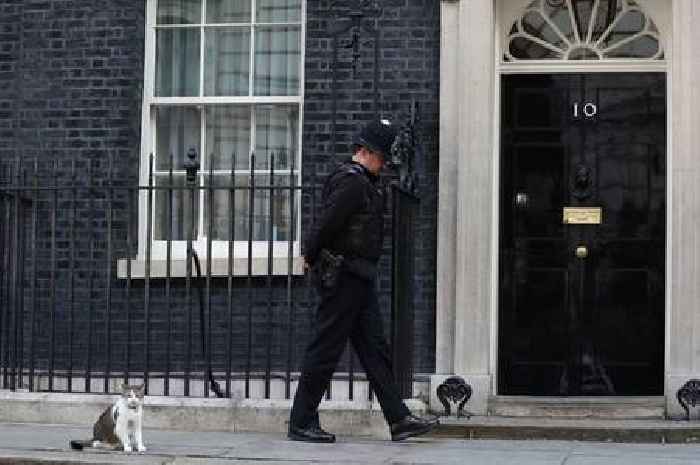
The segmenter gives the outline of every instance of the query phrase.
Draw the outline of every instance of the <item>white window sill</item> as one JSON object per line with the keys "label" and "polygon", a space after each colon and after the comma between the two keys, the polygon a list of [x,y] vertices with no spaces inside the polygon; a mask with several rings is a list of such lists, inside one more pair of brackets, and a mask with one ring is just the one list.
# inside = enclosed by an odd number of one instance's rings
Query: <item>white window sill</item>
{"label": "white window sill", "polygon": [[[286,276],[289,272],[291,265],[291,275],[296,276],[303,275],[303,260],[301,256],[291,257],[291,264],[289,257],[275,257],[272,261],[272,273],[268,271],[269,265],[267,257],[253,257],[251,276],[266,276],[270,274],[274,276]],[[146,279],[146,261],[142,258],[135,259],[119,259],[117,265],[117,275],[119,279],[128,279],[127,262],[131,262],[130,278],[135,279]],[[227,258],[213,258],[211,264],[211,277],[227,277],[229,272],[229,263]],[[152,259],[150,263],[150,269],[149,278],[167,278],[167,261],[163,259]],[[170,278],[181,278],[186,277],[186,259],[171,259],[170,264]],[[236,277],[248,277],[248,258],[233,258],[232,275]],[[202,277],[207,276],[207,258],[200,259]],[[191,276],[196,278],[196,269],[193,260]]]}

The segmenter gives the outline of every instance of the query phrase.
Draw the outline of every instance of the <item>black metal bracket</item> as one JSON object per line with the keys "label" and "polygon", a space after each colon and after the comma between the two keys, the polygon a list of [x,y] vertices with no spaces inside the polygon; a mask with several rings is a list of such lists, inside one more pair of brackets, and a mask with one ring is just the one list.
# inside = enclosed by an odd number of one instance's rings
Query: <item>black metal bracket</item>
{"label": "black metal bracket", "polygon": [[328,8],[328,20],[326,30],[331,41],[332,59],[330,64],[331,78],[331,132],[330,151],[331,155],[337,155],[338,130],[337,125],[339,100],[343,97],[340,92],[341,83],[345,83],[349,78],[343,71],[340,56],[341,50],[352,49],[351,69],[353,80],[358,78],[357,71],[361,64],[363,52],[361,39],[363,34],[372,38],[373,46],[373,57],[372,66],[364,68],[360,76],[362,89],[368,89],[367,85],[371,80],[373,114],[375,120],[380,118],[380,96],[379,92],[380,76],[379,64],[380,58],[379,30],[375,27],[374,20],[382,15],[382,8],[376,0],[332,0]]}
{"label": "black metal bracket", "polygon": [[695,407],[696,405],[700,404],[700,379],[690,379],[678,390],[676,395],[678,401],[686,412],[686,419],[690,421],[690,415],[689,406]]}
{"label": "black metal bracket", "polygon": [[[376,0],[334,0],[330,3],[329,12],[336,18],[330,22],[329,30],[334,39],[350,31],[351,36],[350,40],[340,45],[340,48],[352,49],[352,69],[354,78],[360,62],[361,54],[361,34],[363,30],[377,39],[378,31],[362,22],[367,18],[376,18],[381,16],[383,9]],[[337,65],[337,48],[334,52],[334,57],[333,68],[335,69]]]}
{"label": "black metal bracket", "polygon": [[470,399],[473,392],[472,387],[461,377],[457,376],[453,376],[446,379],[437,389],[437,394],[438,398],[444,407],[446,416],[451,416],[451,407],[450,402],[456,404],[459,402],[457,412],[458,417],[466,416],[468,418],[472,417],[470,413],[464,411],[464,406]]}
{"label": "black metal bracket", "polygon": [[419,190],[419,182],[423,169],[423,149],[418,132],[419,120],[419,112],[418,103],[414,101],[410,105],[408,121],[400,129],[391,149],[391,166],[398,171],[399,177],[398,187],[404,192],[418,198]]}

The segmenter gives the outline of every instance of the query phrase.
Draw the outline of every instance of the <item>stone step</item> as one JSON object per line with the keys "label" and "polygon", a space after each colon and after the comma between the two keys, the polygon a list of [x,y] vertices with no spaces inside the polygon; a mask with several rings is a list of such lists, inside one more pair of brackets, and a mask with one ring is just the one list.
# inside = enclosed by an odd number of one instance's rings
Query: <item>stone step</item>
{"label": "stone step", "polygon": [[643,420],[637,419],[591,419],[536,418],[532,417],[510,418],[489,416],[485,417],[475,416],[470,418],[442,417],[441,423],[431,434],[436,437],[470,439],[531,440],[564,440],[633,443],[693,443],[700,442],[700,421]]}
{"label": "stone step", "polygon": [[[234,398],[155,396],[144,397],[144,428],[181,431],[213,432],[217,431],[271,433],[286,435],[288,422],[292,399],[247,399],[239,397]],[[0,423],[22,423],[80,425],[90,432],[96,419],[117,399],[118,395],[51,393],[26,393],[0,390]],[[323,400],[319,407],[320,422],[330,431],[342,436],[367,436],[387,440],[390,434],[376,396],[374,400],[358,399],[353,401]],[[427,404],[417,399],[405,399],[408,408],[418,415],[427,415]]]}
{"label": "stone step", "polygon": [[665,419],[665,400],[663,396],[645,397],[541,397],[519,396],[496,396],[489,399],[489,415],[504,417],[533,417],[556,418],[587,418],[610,419]]}

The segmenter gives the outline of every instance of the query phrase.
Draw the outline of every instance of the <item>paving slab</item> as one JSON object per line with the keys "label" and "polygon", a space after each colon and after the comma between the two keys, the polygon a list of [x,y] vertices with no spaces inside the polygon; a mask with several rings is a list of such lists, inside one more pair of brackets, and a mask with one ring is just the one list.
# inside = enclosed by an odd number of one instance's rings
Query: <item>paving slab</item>
{"label": "paving slab", "polygon": [[89,450],[82,452],[71,451],[68,447],[68,440],[89,437],[91,428],[62,425],[0,423],[0,465],[31,465],[40,464],[63,465],[201,465],[296,465],[300,464],[325,465],[700,465],[700,444],[629,444],[531,440],[527,441],[450,439],[431,437],[418,438],[396,443],[387,440],[341,436],[336,444],[312,444],[288,441],[282,434],[171,431],[146,429],[144,435],[148,451],[144,454],[126,454],[122,452]]}

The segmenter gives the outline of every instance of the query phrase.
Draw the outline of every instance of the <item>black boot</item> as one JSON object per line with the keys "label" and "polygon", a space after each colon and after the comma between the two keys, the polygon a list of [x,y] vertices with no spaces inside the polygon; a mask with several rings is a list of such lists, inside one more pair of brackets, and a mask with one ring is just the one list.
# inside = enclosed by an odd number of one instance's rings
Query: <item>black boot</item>
{"label": "black boot", "polygon": [[392,441],[400,441],[415,436],[424,434],[432,430],[439,422],[437,417],[429,419],[421,418],[412,415],[408,415],[401,420],[395,423],[391,424],[391,433]]}
{"label": "black boot", "polygon": [[296,441],[312,442],[317,443],[334,443],[336,439],[335,435],[327,432],[318,425],[313,422],[311,424],[304,428],[297,427],[290,424],[288,435],[288,439]]}

